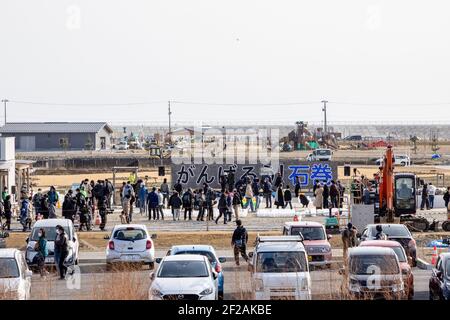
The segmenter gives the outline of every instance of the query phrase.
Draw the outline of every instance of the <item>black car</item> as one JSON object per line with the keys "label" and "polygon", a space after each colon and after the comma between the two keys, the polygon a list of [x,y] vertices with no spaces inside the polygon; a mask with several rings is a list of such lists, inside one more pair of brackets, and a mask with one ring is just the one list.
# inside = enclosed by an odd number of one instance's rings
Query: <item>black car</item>
{"label": "black car", "polygon": [[432,272],[432,276],[429,282],[429,296],[430,300],[450,300],[450,253],[445,253],[440,255],[437,262],[436,267]]}

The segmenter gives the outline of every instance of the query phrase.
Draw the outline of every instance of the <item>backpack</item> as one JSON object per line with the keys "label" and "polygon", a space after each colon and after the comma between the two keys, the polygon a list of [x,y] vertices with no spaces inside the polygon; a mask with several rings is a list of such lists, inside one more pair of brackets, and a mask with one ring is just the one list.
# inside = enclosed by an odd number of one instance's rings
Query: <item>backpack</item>
{"label": "backpack", "polygon": [[182,199],[183,203],[183,204],[188,205],[190,205],[191,199],[189,194],[187,193],[185,194],[184,194]]}

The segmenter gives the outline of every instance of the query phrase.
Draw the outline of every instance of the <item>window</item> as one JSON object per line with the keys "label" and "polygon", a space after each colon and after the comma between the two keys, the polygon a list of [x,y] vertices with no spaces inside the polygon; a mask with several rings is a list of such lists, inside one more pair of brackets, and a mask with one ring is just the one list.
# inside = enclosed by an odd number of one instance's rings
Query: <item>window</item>
{"label": "window", "polygon": [[[44,227],[41,229],[44,229],[46,236],[47,241],[54,241],[56,238],[56,226],[54,227]],[[31,241],[38,241],[39,239],[38,235],[39,231],[41,228],[34,228],[32,232]],[[71,240],[71,235],[70,231],[68,227],[64,227],[65,232],[69,240]]]}
{"label": "window", "polygon": [[282,273],[303,272],[307,272],[307,265],[306,261],[305,254],[300,252],[263,252],[258,254],[256,269],[256,272],[269,273]]}
{"label": "window", "polygon": [[372,275],[379,270],[380,273],[384,275],[394,275],[399,273],[399,266],[394,256],[380,255],[359,255],[351,257],[350,265],[350,270],[352,274],[359,275]]}
{"label": "window", "polygon": [[176,255],[200,255],[204,256],[208,259],[211,264],[216,263],[217,263],[215,256],[210,252],[208,251],[180,251],[175,254]]}
{"label": "window", "polygon": [[295,236],[296,235],[303,235],[304,240],[310,241],[313,240],[325,240],[326,238],[324,231],[322,227],[293,227],[291,231],[291,235]]}
{"label": "window", "polygon": [[114,234],[114,238],[115,240],[126,241],[134,241],[143,240],[147,238],[146,232],[145,231],[141,229],[128,228],[126,229],[122,229],[116,230]]}
{"label": "window", "polygon": [[14,278],[18,278],[20,275],[18,264],[14,258],[0,258],[0,279]]}
{"label": "window", "polygon": [[161,278],[205,278],[209,276],[208,266],[202,261],[167,261],[161,265],[158,277]]}

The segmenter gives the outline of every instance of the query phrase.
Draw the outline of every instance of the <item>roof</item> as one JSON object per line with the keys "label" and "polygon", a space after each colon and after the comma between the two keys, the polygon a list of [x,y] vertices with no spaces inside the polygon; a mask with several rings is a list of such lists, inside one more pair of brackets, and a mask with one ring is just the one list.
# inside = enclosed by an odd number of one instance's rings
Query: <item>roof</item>
{"label": "roof", "polygon": [[8,123],[4,126],[0,128],[0,133],[6,134],[9,133],[97,133],[104,128],[110,133],[113,133],[113,129],[105,122],[20,122],[22,123],[16,122],[18,123]]}
{"label": "roof", "polygon": [[18,253],[18,249],[10,248],[6,249],[0,249],[0,258],[15,258],[15,255],[17,251]]}
{"label": "roof", "polygon": [[259,253],[260,252],[306,252],[304,245],[300,242],[281,242],[277,243],[271,242],[268,242],[264,243],[260,243],[257,247],[256,251]]}
{"label": "roof", "polygon": [[212,246],[208,245],[176,245],[178,246],[173,246],[171,249],[172,252],[185,251],[201,251],[214,252],[214,248]]}
{"label": "roof", "polygon": [[68,226],[72,224],[72,221],[68,219],[47,219],[43,220],[39,220],[34,224],[33,228],[48,227],[55,227],[58,225],[62,225],[60,226],[64,227]]}
{"label": "roof", "polygon": [[170,261],[205,261],[205,257],[201,255],[173,255],[169,256],[166,256],[164,259],[165,262]]}
{"label": "roof", "polygon": [[147,227],[145,225],[141,224],[119,224],[114,227],[114,230],[122,229],[126,229],[130,228],[139,229],[147,230]]}
{"label": "roof", "polygon": [[386,248],[393,247],[402,247],[402,246],[399,242],[395,241],[385,240],[368,240],[370,241],[365,241],[361,242],[360,247],[388,247]]}
{"label": "roof", "polygon": [[322,227],[323,229],[323,225],[322,224],[318,222],[304,221],[295,222],[291,221],[292,222],[287,222],[286,221],[285,226],[296,227]]}
{"label": "roof", "polygon": [[349,255],[357,256],[358,255],[395,255],[395,253],[392,248],[374,247],[355,247],[357,248],[353,248],[349,249]]}

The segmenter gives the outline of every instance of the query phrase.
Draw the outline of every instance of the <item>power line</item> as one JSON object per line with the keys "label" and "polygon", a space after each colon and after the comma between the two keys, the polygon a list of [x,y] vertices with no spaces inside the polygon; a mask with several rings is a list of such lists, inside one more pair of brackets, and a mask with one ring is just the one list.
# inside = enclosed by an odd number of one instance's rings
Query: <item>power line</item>
{"label": "power line", "polygon": [[369,103],[363,102],[365,103],[351,102],[346,102],[331,101],[327,102],[330,103],[338,105],[345,105],[366,106],[435,106],[450,105],[450,102],[427,103]]}
{"label": "power line", "polygon": [[117,103],[54,103],[44,102],[24,101],[14,100],[10,100],[8,101],[12,103],[25,104],[39,105],[58,106],[118,106],[135,105],[139,105],[160,104],[168,102],[166,101],[157,101],[139,102]]}

